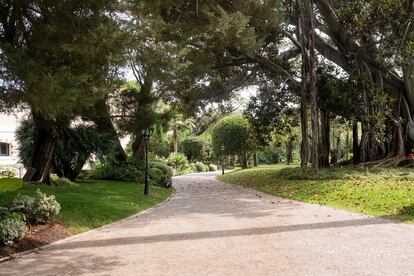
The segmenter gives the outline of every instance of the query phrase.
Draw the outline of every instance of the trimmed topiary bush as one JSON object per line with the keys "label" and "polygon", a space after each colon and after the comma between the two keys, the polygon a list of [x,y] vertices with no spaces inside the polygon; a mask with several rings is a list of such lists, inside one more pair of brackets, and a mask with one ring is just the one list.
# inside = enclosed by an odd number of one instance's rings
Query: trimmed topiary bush
{"label": "trimmed topiary bush", "polygon": [[24,217],[21,213],[12,213],[4,212],[0,214],[0,244],[4,244],[9,245],[16,241],[23,239],[25,234],[25,229],[26,229]]}
{"label": "trimmed topiary bush", "polygon": [[208,154],[209,144],[205,141],[197,137],[189,137],[181,142],[180,147],[182,151],[190,162],[193,162],[197,160],[200,161],[208,159]]}
{"label": "trimmed topiary bush", "polygon": [[195,164],[194,162],[197,172],[203,172],[207,171],[205,169],[205,165],[201,162],[196,162]]}
{"label": "trimmed topiary bush", "polygon": [[208,164],[210,165],[208,167],[210,172],[214,171],[218,171],[216,170],[218,169],[216,165],[212,164]]}
{"label": "trimmed topiary bush", "polygon": [[30,214],[34,219],[37,223],[46,223],[52,220],[59,214],[61,207],[59,203],[56,200],[54,195],[49,196],[37,189],[36,194],[34,199],[33,208]]}
{"label": "trimmed topiary bush", "polygon": [[[214,152],[217,156],[228,155],[232,155],[236,154],[240,157],[242,164],[242,168],[246,168],[247,164],[248,154],[257,148],[257,143],[255,138],[250,124],[247,119],[240,115],[231,115],[233,116],[228,116],[222,119],[213,127],[212,132],[212,143]],[[222,150],[221,146],[224,146],[224,150]]]}

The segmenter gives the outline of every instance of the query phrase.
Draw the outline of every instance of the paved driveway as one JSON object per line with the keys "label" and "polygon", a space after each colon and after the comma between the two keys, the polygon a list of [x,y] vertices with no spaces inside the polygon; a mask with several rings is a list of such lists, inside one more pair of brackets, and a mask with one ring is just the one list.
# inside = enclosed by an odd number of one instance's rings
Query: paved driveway
{"label": "paved driveway", "polygon": [[187,275],[388,275],[414,275],[414,225],[401,224],[325,207],[295,202],[261,194],[257,195],[255,191],[225,184],[216,180],[213,172],[176,177],[173,182],[178,192],[169,202],[149,211],[111,225],[60,241],[36,253],[27,254],[20,258],[0,264],[0,275]]}

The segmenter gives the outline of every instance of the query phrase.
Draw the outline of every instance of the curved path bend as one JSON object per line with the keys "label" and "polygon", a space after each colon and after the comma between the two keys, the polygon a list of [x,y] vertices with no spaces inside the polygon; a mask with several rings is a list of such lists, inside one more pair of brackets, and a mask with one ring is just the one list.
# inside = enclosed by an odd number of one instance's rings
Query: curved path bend
{"label": "curved path bend", "polygon": [[177,192],[171,200],[160,206],[122,221],[57,242],[39,251],[0,264],[0,275],[181,275],[365,275],[414,275],[414,225],[401,224],[326,207],[302,203],[265,195],[253,191],[217,181],[213,172],[176,177],[173,182]]}

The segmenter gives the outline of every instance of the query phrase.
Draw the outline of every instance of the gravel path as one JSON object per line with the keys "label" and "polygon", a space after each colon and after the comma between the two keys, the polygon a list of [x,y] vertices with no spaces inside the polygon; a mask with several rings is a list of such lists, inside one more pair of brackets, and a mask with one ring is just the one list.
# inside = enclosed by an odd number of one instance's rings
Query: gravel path
{"label": "gravel path", "polygon": [[35,253],[26,254],[19,258],[0,264],[0,275],[198,275],[388,275],[414,275],[414,225],[400,224],[321,206],[301,203],[260,194],[254,191],[216,181],[213,172],[178,177],[173,180],[177,193],[169,202],[142,214],[101,228],[57,242]]}

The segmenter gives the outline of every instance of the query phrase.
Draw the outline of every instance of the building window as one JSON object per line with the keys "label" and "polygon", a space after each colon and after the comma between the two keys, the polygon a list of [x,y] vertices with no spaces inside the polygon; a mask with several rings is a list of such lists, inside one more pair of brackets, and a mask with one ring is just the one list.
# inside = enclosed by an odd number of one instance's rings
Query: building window
{"label": "building window", "polygon": [[0,156],[10,156],[10,145],[7,143],[0,143]]}

